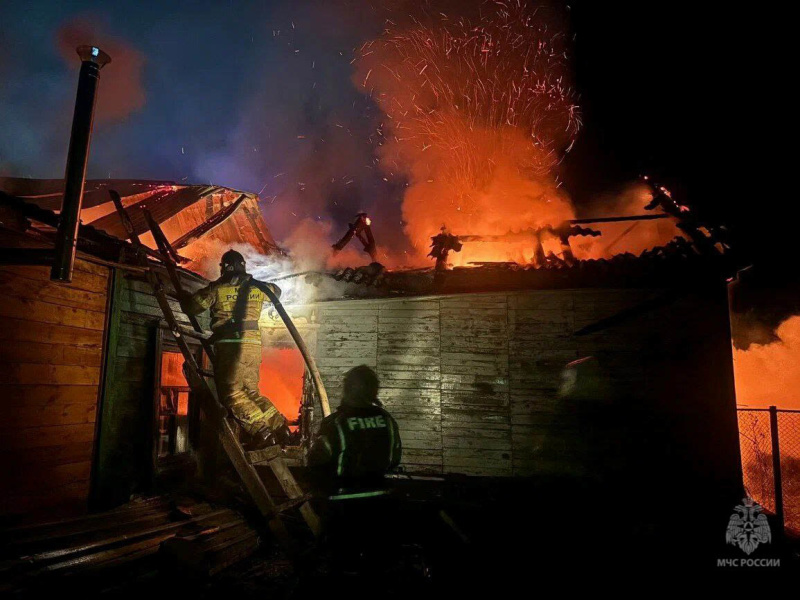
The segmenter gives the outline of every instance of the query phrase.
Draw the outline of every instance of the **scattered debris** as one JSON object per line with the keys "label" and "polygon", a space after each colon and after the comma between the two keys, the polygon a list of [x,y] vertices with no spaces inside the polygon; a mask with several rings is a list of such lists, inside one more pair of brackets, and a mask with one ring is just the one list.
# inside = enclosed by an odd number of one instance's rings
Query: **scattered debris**
{"label": "scattered debris", "polygon": [[377,263],[377,249],[371,228],[371,220],[366,213],[362,212],[357,214],[354,222],[349,224],[348,230],[342,238],[332,245],[334,255],[340,251],[351,241],[353,237],[357,237],[362,244],[365,252],[370,255],[373,263]]}
{"label": "scattered debris", "polygon": [[447,269],[447,259],[450,251],[460,252],[463,246],[462,242],[458,236],[452,234],[447,230],[446,226],[442,226],[440,233],[432,237],[431,252],[427,255],[436,259],[435,270],[442,271]]}
{"label": "scattered debris", "polygon": [[165,497],[154,497],[135,500],[113,510],[47,523],[14,528],[3,532],[4,545],[0,547],[0,570],[3,574],[2,592],[8,593],[44,584],[52,576],[87,574],[124,564],[127,568],[157,555],[166,541],[179,540],[162,551],[169,561],[179,560],[182,564],[207,574],[212,574],[253,553],[259,546],[259,537],[240,514],[228,508],[218,508],[207,503],[184,499],[178,501]]}

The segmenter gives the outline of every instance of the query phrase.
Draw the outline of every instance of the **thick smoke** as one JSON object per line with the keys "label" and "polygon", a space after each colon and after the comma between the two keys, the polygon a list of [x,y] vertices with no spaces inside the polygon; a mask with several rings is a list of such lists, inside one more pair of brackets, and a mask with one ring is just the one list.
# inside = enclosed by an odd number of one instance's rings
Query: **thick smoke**
{"label": "thick smoke", "polygon": [[[222,185],[259,193],[269,229],[285,247],[312,223],[325,224],[317,253],[322,256],[360,210],[371,214],[380,260],[388,266],[427,266],[428,239],[445,223],[456,234],[494,234],[561,221],[576,212],[552,170],[574,140],[579,124],[576,97],[570,92],[569,35],[557,10],[514,3],[464,2],[449,0],[377,2],[369,5],[356,0],[307,0],[243,6],[235,16],[225,4],[209,4],[192,11],[142,6],[135,14],[152,25],[145,29],[114,3],[78,16],[64,4],[42,34],[56,44],[25,46],[23,37],[13,43],[14,58],[5,65],[16,85],[0,89],[0,99],[17,117],[0,132],[0,175],[62,177],[78,61],[73,47],[80,43],[98,43],[112,55],[113,63],[103,70],[89,178],[136,178]],[[520,259],[517,249],[500,255],[487,245],[485,259]],[[368,256],[357,252],[353,264],[364,264]],[[644,223],[625,237],[646,230]],[[39,53],[37,62],[21,59]]]}
{"label": "thick smoke", "polygon": [[97,45],[112,57],[113,68],[103,69],[101,76],[102,93],[98,95],[95,117],[98,123],[124,120],[131,114],[142,109],[146,102],[146,95],[143,81],[144,55],[130,44],[117,37],[108,34],[88,17],[83,16],[62,24],[57,33],[57,44],[60,55],[70,68],[76,71],[81,66],[75,51],[78,45]]}
{"label": "thick smoke", "polygon": [[742,405],[761,407],[775,405],[781,408],[800,409],[800,377],[797,366],[800,362],[800,285],[795,275],[782,272],[783,263],[775,263],[782,269],[776,272],[770,269],[770,265],[760,264],[741,273],[731,289],[731,325],[736,373],[737,401]]}
{"label": "thick smoke", "polygon": [[[342,235],[357,212],[366,211],[373,217],[378,244],[402,251],[406,243],[401,230],[396,186],[386,181],[373,163],[373,149],[369,142],[373,124],[369,115],[375,105],[350,85],[352,48],[380,30],[381,19],[357,2],[336,2],[306,1],[301,10],[290,5],[278,6],[260,40],[268,58],[251,70],[244,96],[230,100],[235,109],[235,121],[218,146],[193,154],[190,179],[246,188],[259,194],[268,226],[284,247],[291,249],[300,232],[314,231],[311,238],[320,242],[317,255],[329,254],[330,244]],[[360,255],[354,264],[364,264],[366,255]]]}
{"label": "thick smoke", "polygon": [[[683,235],[673,218],[659,220],[593,224],[587,226],[601,230],[602,236],[598,238],[573,238],[574,251],[578,258],[610,258],[621,252],[628,252],[637,255],[652,247],[665,244],[675,238]],[[625,215],[637,215],[648,214],[645,208],[653,198],[652,189],[646,183],[629,183],[616,191],[601,196],[596,200],[590,213],[592,217],[611,217]]]}
{"label": "thick smoke", "polygon": [[341,296],[345,286],[328,277],[284,277],[291,274],[322,271],[334,264],[364,264],[364,260],[355,248],[347,248],[335,258],[330,257],[330,248],[327,242],[330,235],[329,226],[304,220],[286,240],[286,246],[292,250],[290,256],[265,255],[247,243],[224,243],[210,239],[202,239],[188,246],[182,254],[195,260],[187,266],[210,280],[216,280],[220,274],[219,263],[221,255],[229,249],[234,249],[245,257],[248,272],[261,281],[272,281],[278,278],[277,284],[282,290],[282,303],[289,306],[312,303],[319,298],[336,297]]}
{"label": "thick smoke", "polygon": [[[346,0],[308,0],[245,10],[252,28],[241,29],[241,18],[227,23],[224,9],[208,6],[196,18],[180,13],[190,37],[158,20],[149,31],[129,25],[112,10],[61,18],[50,34],[61,57],[58,86],[37,85],[37,103],[7,137],[0,132],[0,169],[4,175],[61,176],[74,94],[75,44],[98,43],[112,55],[113,63],[103,70],[89,177],[140,178],[223,185],[259,193],[268,227],[285,248],[316,243],[313,253],[326,267],[364,264],[369,258],[360,251],[331,258],[329,249],[358,211],[370,213],[382,263],[390,267],[432,265],[426,256],[430,239],[445,224],[455,234],[495,234],[562,222],[577,213],[554,171],[574,141],[580,126],[578,99],[570,87],[570,38],[557,10],[542,8],[542,4],[436,1],[364,3]],[[639,251],[651,242],[650,233],[668,224],[640,224],[630,230],[603,225],[603,238],[573,239],[578,257],[600,256],[612,241],[612,251]],[[470,244],[455,260],[529,260],[516,245]],[[612,199],[599,205],[632,212],[642,211]],[[48,110],[55,88],[65,90],[55,110]]]}
{"label": "thick smoke", "polygon": [[736,376],[737,403],[742,406],[763,408],[772,405],[787,409],[800,409],[800,370],[797,363],[800,358],[800,316],[792,316],[781,323],[775,330],[765,327],[763,332],[773,339],[765,343],[751,343],[746,350],[734,348],[734,361]]}

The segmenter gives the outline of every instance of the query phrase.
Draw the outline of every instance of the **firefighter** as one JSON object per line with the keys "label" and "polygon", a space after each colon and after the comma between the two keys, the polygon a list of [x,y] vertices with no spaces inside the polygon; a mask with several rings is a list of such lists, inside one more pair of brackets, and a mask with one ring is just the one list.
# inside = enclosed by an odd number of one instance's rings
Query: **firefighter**
{"label": "firefighter", "polygon": [[359,571],[376,569],[375,560],[384,560],[395,536],[392,530],[393,514],[397,509],[384,480],[384,475],[399,464],[402,451],[401,441],[396,421],[382,406],[378,398],[379,380],[374,370],[362,364],[345,374],[342,401],[337,410],[323,420],[308,455],[308,464],[315,476],[317,502],[324,519],[323,547],[329,549],[331,563],[335,570],[342,569],[349,571],[355,566]]}
{"label": "firefighter", "polygon": [[268,298],[262,288],[267,287],[278,297],[282,290],[273,284],[258,281],[246,272],[245,258],[238,252],[229,249],[221,258],[221,277],[194,294],[184,302],[186,312],[195,315],[211,308],[212,340],[216,357],[214,366],[215,382],[219,398],[249,438],[248,446],[252,449],[261,449],[270,445],[289,443],[291,435],[286,420],[270,401],[259,393],[259,376],[261,361],[261,336],[258,324],[263,304]]}
{"label": "firefighter", "polygon": [[352,369],[345,375],[342,400],[339,408],[321,422],[319,431],[309,452],[308,465],[314,468],[333,494],[330,500],[340,500],[379,495],[385,493],[383,477],[386,472],[397,467],[401,458],[402,448],[397,423],[383,407],[377,397],[379,386],[378,377],[370,367],[362,365]]}

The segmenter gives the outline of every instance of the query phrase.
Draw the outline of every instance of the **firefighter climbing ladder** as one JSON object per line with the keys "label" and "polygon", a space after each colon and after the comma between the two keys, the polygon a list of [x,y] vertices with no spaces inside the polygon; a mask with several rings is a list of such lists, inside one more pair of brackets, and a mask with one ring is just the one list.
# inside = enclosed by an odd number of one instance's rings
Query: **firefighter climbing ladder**
{"label": "firefighter climbing ladder", "polygon": [[[320,527],[319,519],[309,502],[309,494],[304,493],[289,469],[280,446],[274,446],[257,452],[247,452],[241,445],[227,417],[227,411],[218,401],[215,388],[210,385],[206,378],[213,378],[213,373],[203,369],[198,364],[185,337],[199,338],[212,364],[215,358],[213,348],[196,317],[188,316],[192,330],[179,324],[171,307],[161,280],[148,259],[145,249],[119,196],[115,191],[110,191],[113,202],[136,252],[137,262],[144,268],[146,277],[185,361],[185,370],[188,383],[199,399],[201,407],[208,420],[216,429],[220,441],[246,489],[258,509],[267,520],[270,529],[277,539],[287,550],[294,551],[294,545],[280,515],[288,509],[298,507],[303,518],[314,535],[318,535]],[[330,414],[328,399],[316,366],[301,337],[279,300],[270,290],[264,289],[267,295],[282,318],[305,360],[320,398],[324,415]],[[181,297],[183,290],[174,260],[176,255],[158,224],[146,209],[141,209],[158,247],[161,260],[177,293]],[[277,505],[255,467],[269,467],[289,500]]]}

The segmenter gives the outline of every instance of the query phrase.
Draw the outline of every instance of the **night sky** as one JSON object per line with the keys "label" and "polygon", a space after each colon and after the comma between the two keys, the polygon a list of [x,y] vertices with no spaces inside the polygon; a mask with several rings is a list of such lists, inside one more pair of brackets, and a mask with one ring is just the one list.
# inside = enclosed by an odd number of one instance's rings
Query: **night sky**
{"label": "night sky", "polygon": [[[344,0],[261,2],[126,2],[5,0],[0,6],[0,176],[62,177],[79,61],[70,49],[89,34],[116,59],[103,73],[89,172],[91,178],[136,178],[219,184],[260,193],[268,222],[278,237],[285,236],[298,216],[333,222],[338,230],[360,208],[376,213],[382,222],[399,223],[402,188],[384,181],[379,171],[369,168],[373,150],[367,140],[375,125],[375,108],[350,82],[352,49],[380,33],[385,14],[370,3]],[[743,71],[744,60],[752,57],[752,37],[745,45],[737,27],[754,18],[752,14],[702,12],[689,3],[659,2],[636,3],[578,2],[555,4],[574,40],[573,65],[585,126],[574,149],[562,166],[560,176],[581,213],[591,214],[592,202],[647,172],[657,176],[710,222],[732,224],[748,251],[759,252],[763,235],[743,235],[754,221],[744,202],[760,186],[759,139],[751,124],[753,89],[760,85],[756,71]],[[383,242],[401,243],[400,227],[383,229]],[[396,0],[390,3],[398,11],[406,3]]]}

